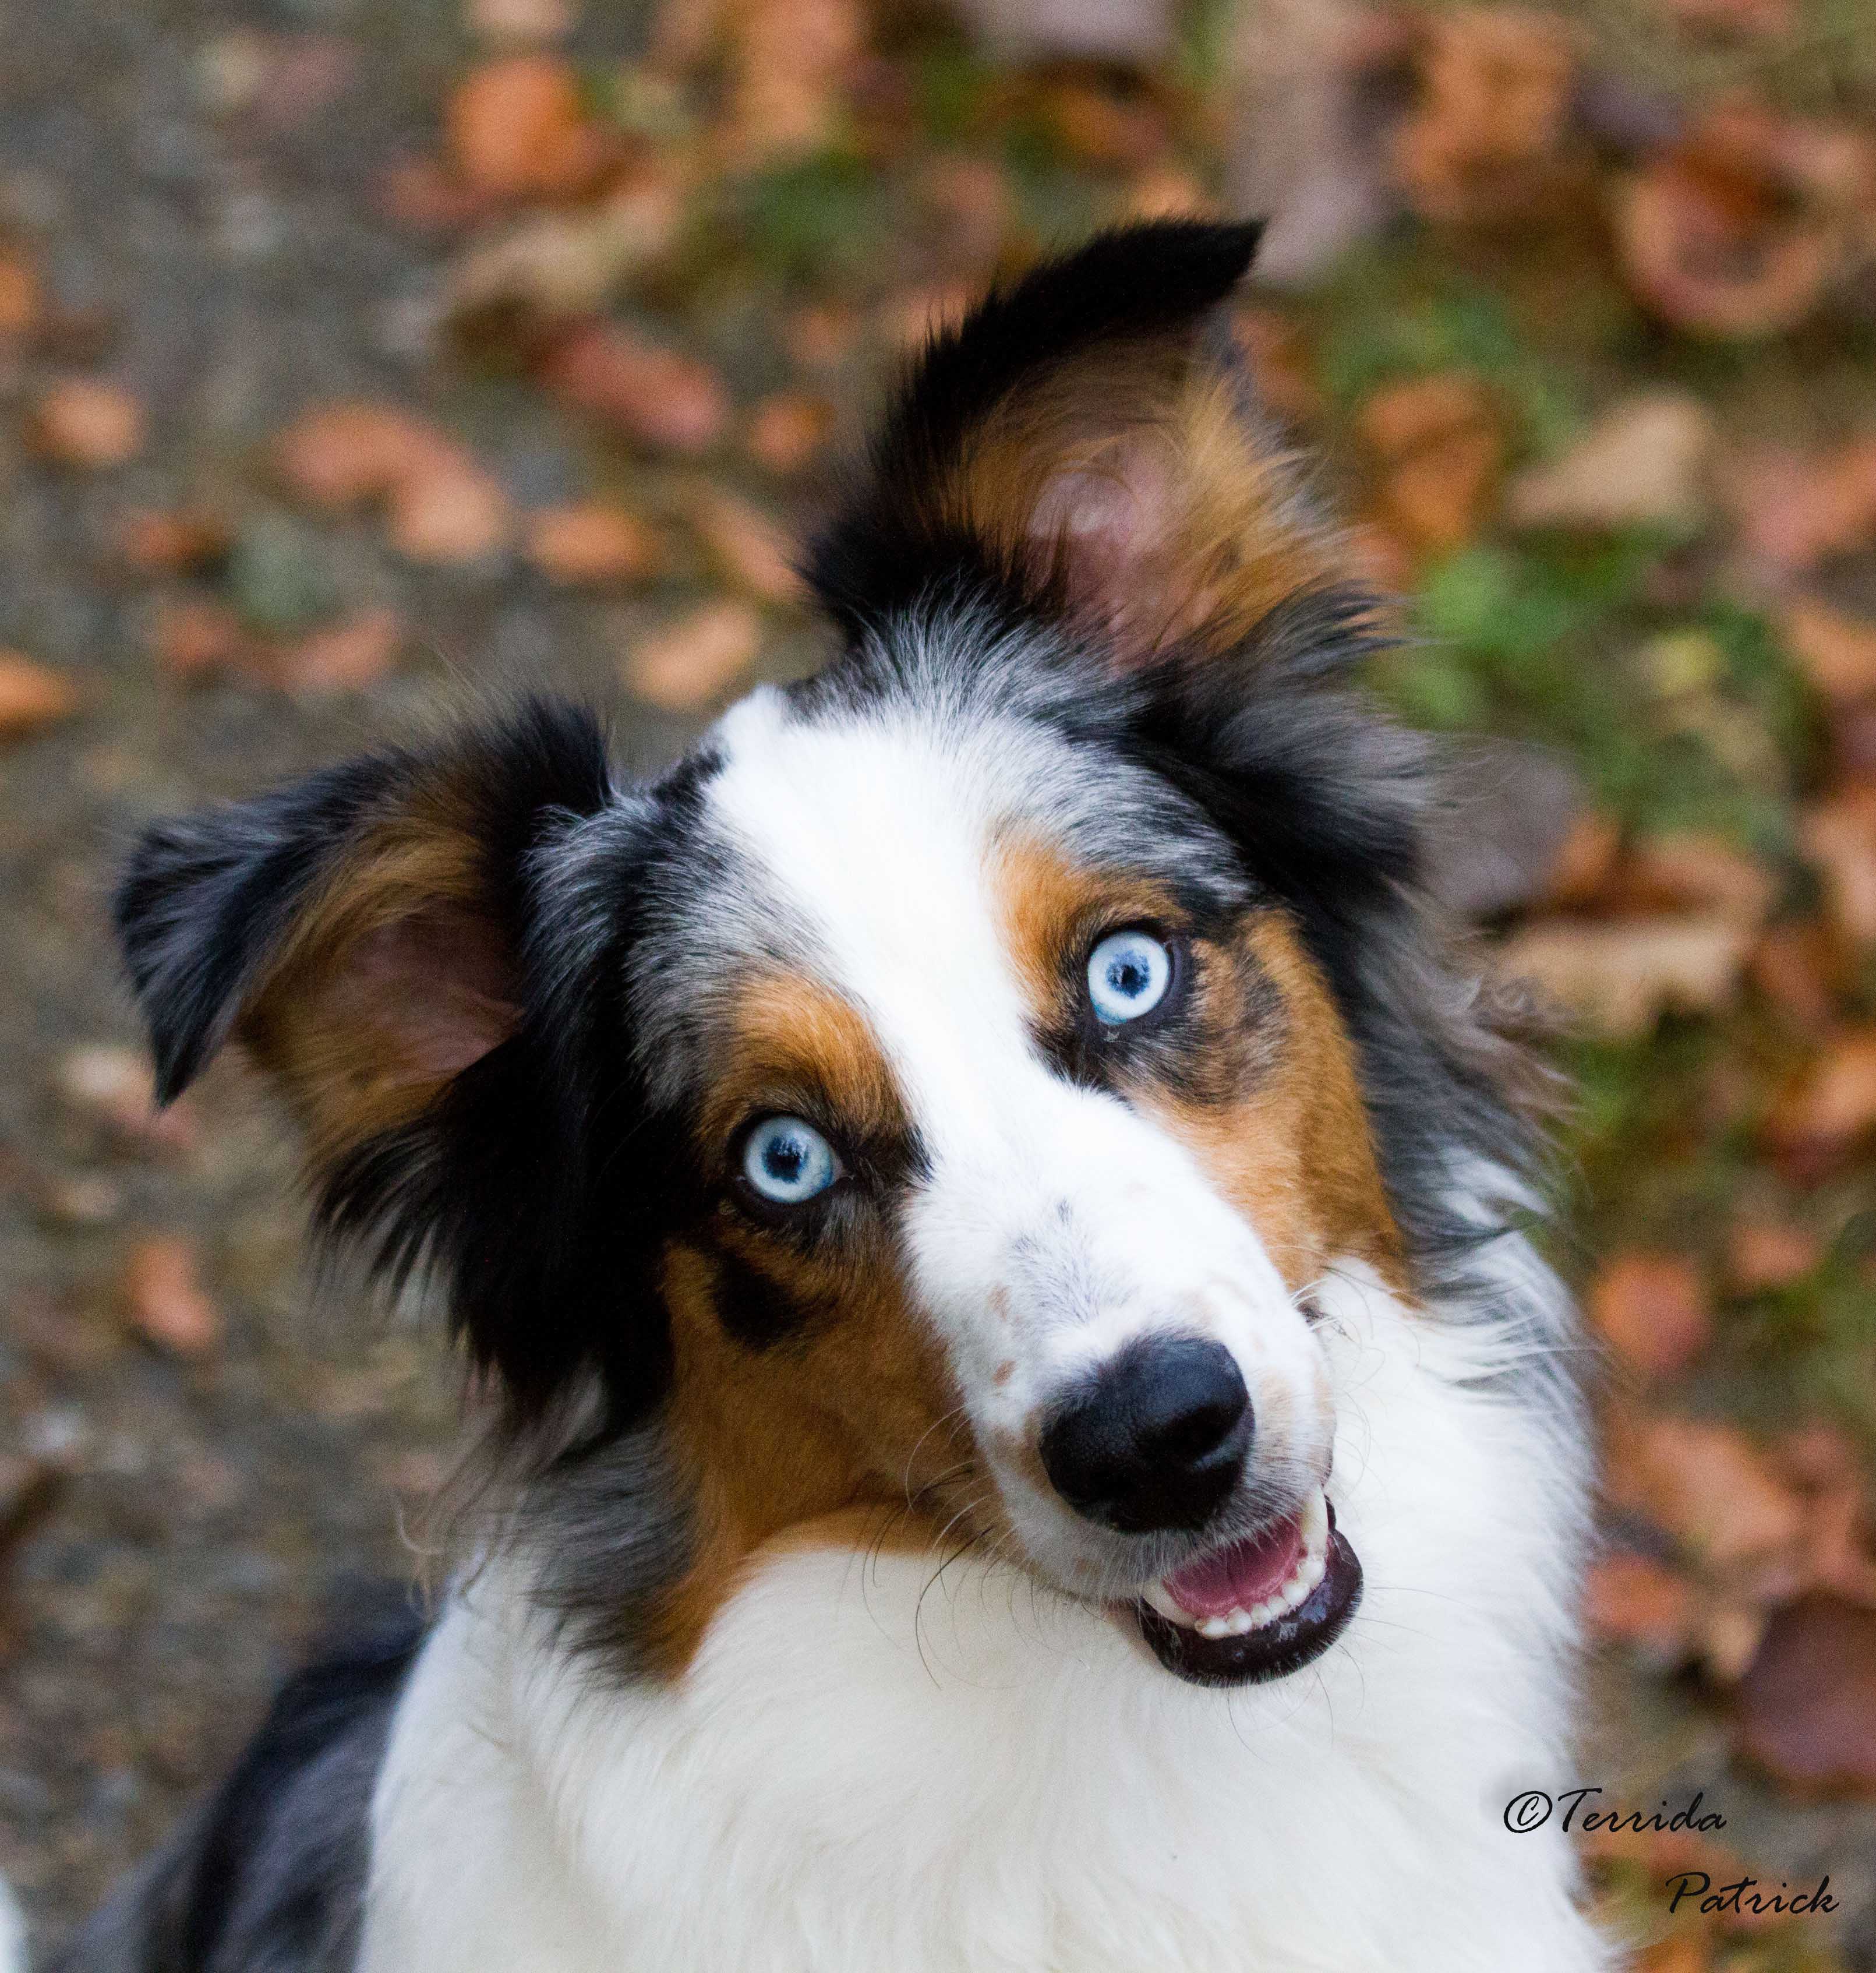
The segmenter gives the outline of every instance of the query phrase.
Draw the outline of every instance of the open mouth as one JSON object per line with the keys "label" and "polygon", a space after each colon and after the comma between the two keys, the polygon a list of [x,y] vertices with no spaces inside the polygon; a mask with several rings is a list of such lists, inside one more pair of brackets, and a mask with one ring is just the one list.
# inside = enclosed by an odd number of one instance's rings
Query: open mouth
{"label": "open mouth", "polygon": [[1361,1598],[1363,1574],[1354,1551],[1336,1530],[1332,1509],[1319,1487],[1293,1518],[1198,1558],[1154,1584],[1136,1608],[1142,1634],[1165,1667],[1192,1683],[1237,1684],[1280,1678],[1312,1661],[1342,1633]]}

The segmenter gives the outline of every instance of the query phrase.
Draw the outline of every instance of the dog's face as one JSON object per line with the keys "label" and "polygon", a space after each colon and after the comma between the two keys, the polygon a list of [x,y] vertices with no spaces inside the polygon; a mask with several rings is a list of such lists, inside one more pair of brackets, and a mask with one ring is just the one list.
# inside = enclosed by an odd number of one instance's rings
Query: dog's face
{"label": "dog's face", "polygon": [[1360,1568],[1332,1526],[1334,1401],[1312,1320],[1311,1284],[1350,1258],[1406,1283],[1427,1212],[1415,1160],[1452,1063],[1402,1001],[1421,955],[1404,928],[1420,800],[1413,753],[1322,682],[1361,643],[1361,612],[1286,485],[1206,328],[1250,250],[1231,230],[1161,227],[1113,238],[1034,277],[931,354],[878,447],[872,483],[819,548],[812,575],[851,648],[822,679],[752,696],[657,784],[618,789],[590,721],[539,705],[421,754],[375,757],[240,809],[152,832],[121,893],[119,921],[171,1089],[233,1028],[284,1088],[303,1124],[328,1229],[369,1238],[392,1271],[427,1257],[448,1274],[458,1323],[521,1431],[560,1429],[563,1474],[632,1445],[647,1497],[610,1501],[622,1520],[655,1509],[665,1534],[626,1569],[629,1528],[583,1529],[641,1670],[679,1670],[759,1545],[843,1509],[908,1515],[917,1537],[990,1548],[1067,1595],[1113,1608],[1175,1673],[1221,1683],[1288,1671],[1325,1647],[1354,1608]]}

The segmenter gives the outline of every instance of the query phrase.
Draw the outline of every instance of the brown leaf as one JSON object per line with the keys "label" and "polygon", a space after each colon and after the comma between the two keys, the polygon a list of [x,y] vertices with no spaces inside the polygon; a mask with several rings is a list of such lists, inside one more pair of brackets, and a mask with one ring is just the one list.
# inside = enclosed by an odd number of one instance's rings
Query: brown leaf
{"label": "brown leaf", "polygon": [[590,185],[604,161],[600,140],[584,118],[578,72],[569,60],[544,53],[525,53],[496,58],[474,68],[455,88],[446,106],[446,119],[452,158],[461,178],[478,191],[498,198],[564,197]]}
{"label": "brown leaf", "polygon": [[140,400],[125,388],[94,378],[70,378],[52,386],[41,396],[29,420],[26,434],[29,443],[44,456],[59,463],[83,470],[105,470],[121,466],[142,453],[148,437],[145,414]]}
{"label": "brown leaf", "polygon": [[1261,401],[1280,417],[1297,424],[1307,423],[1321,414],[1325,404],[1302,333],[1290,318],[1270,307],[1244,306],[1235,311],[1231,326]]}
{"label": "brown leaf", "polygon": [[524,552],[530,561],[552,581],[568,584],[606,584],[640,581],[656,572],[663,558],[662,545],[655,532],[642,519],[624,509],[605,502],[587,502],[539,510],[528,519]]}
{"label": "brown leaf", "polygon": [[1838,954],[1833,938],[1820,919],[1786,921],[1769,928],[1756,945],[1748,964],[1748,975],[1756,990],[1799,1026],[1816,1031],[1827,1028],[1835,1016],[1837,995]]}
{"label": "brown leaf", "polygon": [[36,272],[26,260],[9,252],[0,252],[0,336],[21,340],[34,332],[41,319],[42,301],[40,284]]}
{"label": "brown leaf", "polygon": [[1580,908],[1601,899],[1616,869],[1623,846],[1623,827],[1615,817],[1597,810],[1586,810],[1578,816],[1563,839],[1547,879],[1544,900],[1554,908]]}
{"label": "brown leaf", "polygon": [[1127,100],[1079,76],[1067,74],[1042,91],[1036,110],[1055,142],[1074,160],[1099,168],[1139,167],[1158,158],[1166,149],[1168,134],[1163,115],[1151,102],[1139,99]]}
{"label": "brown leaf", "polygon": [[395,666],[405,640],[403,625],[394,611],[382,607],[366,610],[337,623],[322,626],[279,648],[272,656],[273,682],[291,695],[313,696],[360,690],[377,681]]}
{"label": "brown leaf", "polygon": [[205,597],[162,597],[156,606],[152,624],[152,647],[156,666],[163,675],[181,682],[195,682],[230,672],[251,674],[257,659],[257,646],[237,615],[224,604]]}
{"label": "brown leaf", "polygon": [[194,1109],[185,1098],[160,1109],[155,1101],[154,1070],[147,1055],[136,1049],[100,1042],[81,1045],[67,1051],[55,1066],[53,1087],[60,1102],[74,1116],[107,1134],[119,1146],[142,1152],[187,1153],[199,1143],[200,1127]]}
{"label": "brown leaf", "polygon": [[1711,1942],[1702,1934],[1685,1932],[1673,1934],[1645,1948],[1634,1965],[1634,1973],[1712,1973],[1714,1965]]}
{"label": "brown leaf", "polygon": [[1727,1274],[1731,1284],[1737,1292],[1750,1293],[1786,1286],[1811,1273],[1822,1259],[1822,1246],[1813,1235],[1801,1228],[1776,1222],[1749,1220],[1736,1223],[1729,1232],[1726,1253]]}
{"label": "brown leaf", "polygon": [[222,1326],[220,1312],[202,1286],[198,1258],[192,1244],[178,1235],[153,1235],[135,1243],[125,1259],[119,1289],[126,1317],[132,1327],[147,1340],[181,1355],[198,1355],[213,1350],[221,1340]]}
{"label": "brown leaf", "polygon": [[1491,508],[1505,455],[1503,434],[1495,402],[1485,385],[1471,375],[1456,371],[1387,385],[1366,401],[1358,420],[1358,432],[1376,462],[1381,519],[1392,532],[1415,551],[1442,551],[1461,545],[1477,535]]}
{"label": "brown leaf", "polygon": [[990,159],[947,152],[932,158],[919,169],[917,195],[933,224],[933,254],[947,267],[987,270],[993,268],[1017,220],[1016,203],[1007,173]]}
{"label": "brown leaf", "polygon": [[1815,1595],[1803,1598],[1773,1615],[1759,1653],[1737,1688],[1737,1726],[1740,1749],[1787,1788],[1809,1795],[1871,1792],[1876,1788],[1876,1612],[1827,1595]]}
{"label": "brown leaf", "polygon": [[730,408],[727,392],[716,372],[701,361],[645,341],[616,326],[595,325],[565,339],[542,368],[545,383],[563,401],[611,425],[640,443],[687,454],[701,454],[717,444],[727,423]]}
{"label": "brown leaf", "polygon": [[1169,163],[1150,166],[1130,178],[1116,218],[1116,223],[1151,221],[1172,219],[1213,220],[1221,216],[1218,201],[1192,173]]}
{"label": "brown leaf", "polygon": [[1806,456],[1786,452],[1757,453],[1733,461],[1725,476],[1730,502],[1738,519],[1743,547],[1785,571],[1810,569],[1832,556],[1855,551],[1876,538],[1876,437],[1866,434],[1829,452]]}
{"label": "brown leaf", "polygon": [[1394,173],[1414,208],[1426,218],[1468,224],[1528,218],[1531,206],[1550,188],[1567,133],[1575,63],[1569,33],[1555,18],[1514,8],[1487,7],[1437,16],[1425,21],[1417,59],[1418,100],[1394,134]]}
{"label": "brown leaf", "polygon": [[1780,623],[1789,653],[1813,685],[1829,699],[1844,702],[1876,695],[1876,623],[1848,615],[1813,597],[1798,597],[1787,606]]}
{"label": "brown leaf", "polygon": [[667,711],[692,711],[717,700],[745,676],[760,646],[763,626],[758,612],[748,603],[727,600],[704,605],[636,644],[622,667],[625,683],[638,696]]}
{"label": "brown leaf", "polygon": [[1632,844],[1610,877],[1605,898],[1618,910],[1633,914],[1667,911],[1711,914],[1755,931],[1763,924],[1776,896],[1777,883],[1764,866],[1718,836],[1682,830],[1643,837]]}
{"label": "brown leaf", "polygon": [[1599,921],[1550,918],[1515,932],[1499,952],[1500,969],[1505,975],[1530,978],[1603,1032],[1619,1037],[1642,1033],[1665,1009],[1704,1013],[1725,1005],[1733,998],[1751,941],[1751,932],[1730,915],[1714,913]]}
{"label": "brown leaf", "polygon": [[410,561],[427,564],[451,565],[473,562],[492,554],[507,542],[512,519],[506,496],[492,476],[465,455],[433,463],[428,470],[402,477],[392,489],[387,515],[387,534],[392,546]]}
{"label": "brown leaf", "polygon": [[1612,404],[1578,442],[1559,459],[1525,470],[1511,482],[1505,496],[1507,515],[1515,525],[1617,528],[1634,525],[1658,525],[1691,534],[1701,525],[1708,507],[1708,478],[1714,452],[1714,427],[1712,415],[1697,398],[1682,391],[1649,390]]}
{"label": "brown leaf", "polygon": [[780,604],[800,602],[804,587],[793,562],[797,545],[771,516],[731,494],[708,488],[701,490],[691,504],[690,519],[720,573],[730,582],[763,602]]}
{"label": "brown leaf", "polygon": [[573,30],[577,11],[574,0],[466,0],[465,22],[471,33],[490,41],[519,44],[552,43],[564,39]]}
{"label": "brown leaf", "polygon": [[825,397],[804,392],[786,392],[771,396],[755,406],[745,439],[747,450],[757,463],[778,476],[789,476],[800,471],[811,462],[831,437],[836,420],[834,407]]}
{"label": "brown leaf", "polygon": [[1876,944],[1876,784],[1852,787],[1836,797],[1809,806],[1800,817],[1799,843],[1806,855],[1821,870],[1830,917],[1847,938],[1859,947]]}
{"label": "brown leaf", "polygon": [[162,510],[139,508],[126,511],[118,525],[119,551],[129,567],[144,574],[193,574],[218,561],[227,555],[232,539],[230,528],[221,516],[201,510]]}
{"label": "brown leaf", "polygon": [[1713,1569],[1732,1572],[1779,1561],[1796,1553],[1803,1533],[1803,1506],[1761,1451],[1735,1428],[1724,1423],[1623,1412],[1612,1418],[1608,1436],[1606,1477],[1610,1496],[1619,1504],[1647,1517],[1678,1542],[1691,1559]]}
{"label": "brown leaf", "polygon": [[1801,1176],[1817,1176],[1838,1164],[1876,1129],[1876,1026],[1845,1029],[1829,1042],[1815,1060],[1781,1095],[1767,1119],[1763,1134],[1770,1146]]}
{"label": "brown leaf", "polygon": [[836,136],[843,107],[845,86],[867,43],[867,20],[858,0],[740,0],[729,16],[728,75],[721,135],[724,148],[742,165],[819,149]]}
{"label": "brown leaf", "polygon": [[78,708],[79,695],[75,687],[58,672],[16,652],[0,648],[0,742],[27,738],[72,715]]}
{"label": "brown leaf", "polygon": [[1711,1314],[1707,1292],[1698,1270],[1684,1257],[1666,1253],[1632,1251],[1613,1255],[1600,1267],[1589,1288],[1587,1306],[1593,1324],[1624,1365],[1647,1377],[1669,1377],[1684,1371],[1704,1351],[1711,1336]]}
{"label": "brown leaf", "polygon": [[338,509],[384,497],[407,478],[433,470],[440,462],[461,456],[461,449],[441,430],[394,405],[353,400],[319,406],[302,414],[280,434],[274,447],[275,470],[291,492],[314,506]]}
{"label": "brown leaf", "polygon": [[1610,1553],[1593,1562],[1584,1583],[1584,1611],[1591,1630],[1601,1638],[1639,1647],[1659,1661],[1674,1664],[1688,1654],[1695,1633],[1696,1609],[1694,1589],[1686,1579],[1663,1563],[1633,1553]]}

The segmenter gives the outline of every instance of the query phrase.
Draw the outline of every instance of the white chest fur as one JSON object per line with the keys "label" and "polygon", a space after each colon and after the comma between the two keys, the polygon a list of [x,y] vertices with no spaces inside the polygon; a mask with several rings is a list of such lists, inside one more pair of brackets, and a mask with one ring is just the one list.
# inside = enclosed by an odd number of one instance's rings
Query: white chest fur
{"label": "white chest fur", "polygon": [[404,1702],[377,1800],[364,1971],[371,1973],[1590,1973],[1610,1961],[1570,1905],[1569,1857],[1551,1834],[1508,1834],[1501,1811],[1519,1788],[1570,1785],[1561,1734],[1570,1580],[1580,1506],[1580,1455],[1479,1383],[1481,1338],[1408,1314],[1373,1281],[1350,1270],[1325,1295],[1340,1416],[1332,1499],[1367,1574],[1365,1602],[1344,1639],[1315,1665],[1277,1684],[1222,1693],[1178,1683],[1106,1618],[1035,1593],[1016,1571],[822,1550],[777,1556],[719,1615],[692,1670],[674,1690],[620,1689],[547,1644],[511,1582],[487,1573],[445,1615]]}

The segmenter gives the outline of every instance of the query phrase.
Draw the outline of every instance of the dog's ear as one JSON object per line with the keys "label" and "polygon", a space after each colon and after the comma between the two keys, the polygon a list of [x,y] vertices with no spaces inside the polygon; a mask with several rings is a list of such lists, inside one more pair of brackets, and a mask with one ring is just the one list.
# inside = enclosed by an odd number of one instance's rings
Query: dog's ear
{"label": "dog's ear", "polygon": [[578,1225],[580,1134],[559,1085],[563,1022],[547,1017],[561,970],[538,901],[553,878],[552,846],[579,822],[616,803],[600,730],[583,709],[536,700],[427,750],[381,753],[325,771],[282,791],[150,828],[131,857],[116,898],[116,920],[132,982],[153,1040],[160,1096],[173,1098],[228,1039],[238,1040],[281,1092],[302,1127],[320,1220],[328,1232],[360,1240],[394,1278],[424,1260],[447,1274],[455,1317],[479,1361],[498,1369],[524,1412],[541,1410],[588,1349],[591,1259]]}
{"label": "dog's ear", "polygon": [[1016,589],[1025,604],[1060,614],[1103,641],[1116,665],[1137,667],[1162,651],[1230,649],[1280,603],[1333,579],[1322,535],[1257,410],[1232,347],[1224,307],[1252,263],[1258,227],[1161,221],[1103,234],[1070,257],[1044,263],[932,342],[905,384],[873,449],[865,485],[815,548],[809,571],[819,595],[852,635],[934,582],[972,567]]}

